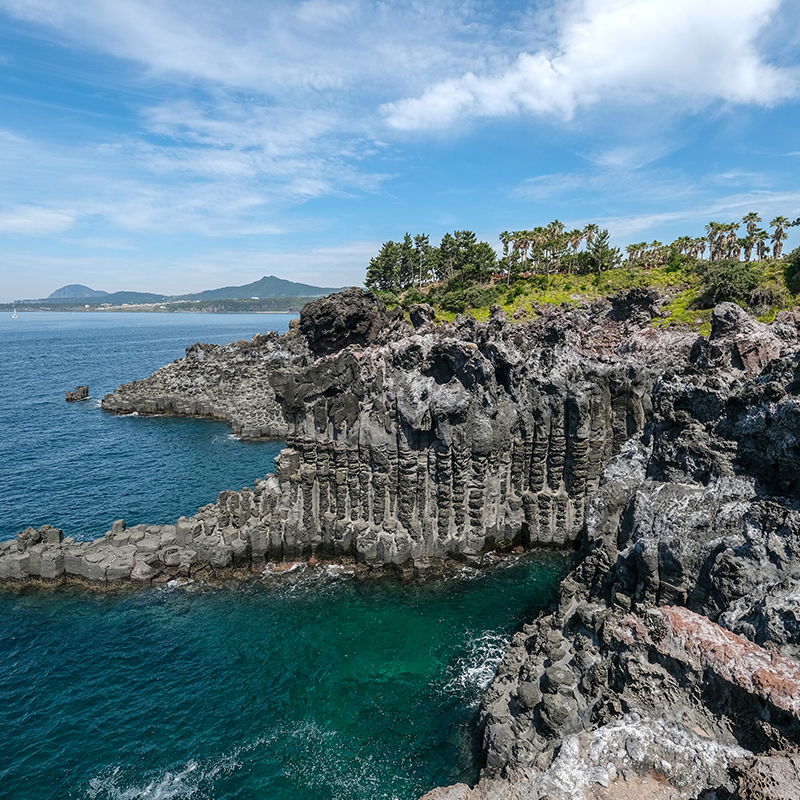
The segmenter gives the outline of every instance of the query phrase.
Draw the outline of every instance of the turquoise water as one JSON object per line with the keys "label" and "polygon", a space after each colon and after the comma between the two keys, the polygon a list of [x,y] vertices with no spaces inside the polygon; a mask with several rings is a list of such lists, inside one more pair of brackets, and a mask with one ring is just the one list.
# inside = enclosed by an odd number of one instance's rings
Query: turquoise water
{"label": "turquoise water", "polygon": [[375,586],[309,576],[284,586],[227,588],[220,590],[154,589],[121,596],[0,594],[0,656],[5,672],[0,687],[3,746],[0,750],[0,787],[6,800],[177,798],[251,798],[269,800],[412,800],[434,786],[476,778],[474,721],[481,689],[487,685],[511,632],[549,599],[566,563],[563,557],[539,557],[471,577],[412,587],[386,582]]}
{"label": "turquoise water", "polygon": [[[310,567],[262,584],[212,590],[191,584],[102,596],[65,589],[48,593],[0,591],[0,796],[4,800],[85,799],[90,800],[241,799],[268,800],[412,800],[436,785],[475,780],[478,766],[475,718],[481,691],[488,683],[513,631],[548,603],[567,564],[566,556],[535,555],[484,572],[413,587],[391,582],[360,584]],[[95,402],[119,383],[143,377],[198,340],[225,342],[268,330],[271,315],[189,316],[168,315],[32,314],[13,322],[0,318],[0,421],[2,429],[0,536],[7,539],[27,524],[58,523],[68,535],[96,536],[120,515],[131,523],[169,521],[214,499],[221,488],[239,488],[270,471],[279,443],[245,444],[231,437],[226,426],[203,421],[108,416]],[[88,381],[95,403],[65,404],[63,391]],[[288,317],[276,315],[275,327],[288,326]]]}

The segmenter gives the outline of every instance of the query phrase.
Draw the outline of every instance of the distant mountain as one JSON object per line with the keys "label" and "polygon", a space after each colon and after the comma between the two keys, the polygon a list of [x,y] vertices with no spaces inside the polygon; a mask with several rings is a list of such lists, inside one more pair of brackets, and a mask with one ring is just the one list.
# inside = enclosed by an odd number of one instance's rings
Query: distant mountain
{"label": "distant mountain", "polygon": [[[109,293],[102,291],[95,291],[78,285],[64,287],[58,290],[45,299],[30,301],[36,303],[63,304],[67,305],[82,301],[88,301],[93,305],[102,304],[118,305],[126,303],[154,303],[163,301],[166,297],[160,294],[126,291],[120,291],[113,293]],[[94,294],[60,294],[65,291],[72,288],[88,290]]]}
{"label": "distant mountain", "polygon": [[255,282],[241,286],[225,287],[171,298],[177,300],[211,300],[234,299],[248,299],[255,298],[262,299],[300,297],[321,297],[339,291],[341,287],[319,287],[278,278],[274,276],[266,276]]}
{"label": "distant mountain", "polygon": [[185,301],[246,300],[256,299],[263,300],[291,298],[317,298],[339,291],[339,288],[314,286],[278,278],[274,276],[266,276],[255,282],[241,286],[224,287],[187,295],[171,296],[143,292],[121,291],[111,293],[95,290],[79,284],[67,285],[55,291],[45,299],[25,302],[66,304],[76,301],[90,300],[92,305],[100,303],[113,305],[130,304],[140,304]]}
{"label": "distant mountain", "polygon": [[71,284],[62,287],[51,293],[47,299],[68,299],[87,298],[107,296],[107,292],[99,290],[94,290],[84,285],[76,284]]}
{"label": "distant mountain", "polygon": [[163,301],[169,299],[164,295],[144,292],[122,291],[104,295],[102,302],[114,305],[126,303],[154,303]]}

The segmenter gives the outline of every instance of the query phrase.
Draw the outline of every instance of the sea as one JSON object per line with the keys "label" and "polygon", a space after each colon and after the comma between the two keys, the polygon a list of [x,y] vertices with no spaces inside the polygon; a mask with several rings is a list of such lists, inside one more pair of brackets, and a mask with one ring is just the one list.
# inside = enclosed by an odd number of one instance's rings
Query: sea
{"label": "sea", "polygon": [[[390,580],[364,584],[326,567],[303,567],[250,583],[212,588],[191,582],[106,594],[63,587],[56,590],[0,590],[0,796],[5,800],[85,799],[413,800],[435,786],[476,781],[480,763],[479,702],[513,633],[554,599],[557,583],[569,567],[569,556],[536,552],[485,570],[466,570],[457,578],[413,584]],[[196,342],[226,343],[271,330],[287,331],[290,316],[277,314],[230,315],[37,312],[0,316],[0,540],[10,539],[28,525],[53,524],[79,540],[100,536],[120,517],[129,523],[170,523],[215,500],[221,489],[238,489],[271,472],[282,442],[245,443],[235,438],[225,424],[202,420],[106,415],[100,408],[101,397],[122,383],[145,377]],[[88,383],[90,400],[66,404],[65,391]]]}

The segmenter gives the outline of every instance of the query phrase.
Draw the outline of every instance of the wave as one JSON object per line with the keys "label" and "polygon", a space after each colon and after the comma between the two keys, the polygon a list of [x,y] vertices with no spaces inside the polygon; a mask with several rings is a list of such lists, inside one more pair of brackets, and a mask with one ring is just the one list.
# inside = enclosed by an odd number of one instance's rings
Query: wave
{"label": "wave", "polygon": [[450,671],[450,677],[443,688],[447,693],[468,694],[476,705],[481,695],[490,684],[502,659],[510,640],[509,635],[495,631],[485,631],[468,642],[466,654],[455,662]]}
{"label": "wave", "polygon": [[222,774],[229,774],[242,765],[235,756],[225,756],[217,762],[206,765],[191,760],[181,769],[175,772],[167,771],[145,785],[127,784],[122,768],[116,766],[110,774],[92,779],[89,786],[88,797],[92,800],[181,800],[195,797],[200,792],[206,789]]}
{"label": "wave", "polygon": [[[88,800],[198,800],[218,796],[215,785],[218,779],[228,777],[251,762],[256,763],[263,757],[270,759],[278,758],[283,762],[277,773],[287,784],[308,793],[331,796],[337,800],[358,800],[367,796],[377,800],[397,800],[399,794],[417,796],[422,793],[415,787],[410,791],[404,769],[387,781],[383,774],[379,758],[372,754],[360,754],[342,758],[348,743],[342,732],[311,722],[294,722],[284,726],[273,735],[260,738],[216,759],[203,762],[192,759],[180,767],[149,777],[134,776],[125,768],[117,766],[90,781],[87,794]],[[285,787],[279,796],[286,796]]]}
{"label": "wave", "polygon": [[114,767],[106,774],[95,777],[89,782],[88,797],[92,800],[189,800],[196,797],[206,797],[218,778],[230,775],[243,766],[243,756],[272,742],[270,738],[264,737],[246,745],[242,745],[216,759],[203,762],[192,759],[181,767],[173,770],[167,770],[144,783],[126,777],[126,771],[120,766]]}

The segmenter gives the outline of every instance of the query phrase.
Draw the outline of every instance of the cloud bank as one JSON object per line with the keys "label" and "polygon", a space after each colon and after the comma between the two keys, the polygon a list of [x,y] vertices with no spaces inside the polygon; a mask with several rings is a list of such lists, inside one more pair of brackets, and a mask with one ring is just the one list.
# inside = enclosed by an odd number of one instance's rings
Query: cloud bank
{"label": "cloud bank", "polygon": [[405,130],[446,127],[469,117],[501,117],[527,112],[571,119],[578,109],[605,102],[613,104],[646,104],[656,100],[671,102],[683,110],[696,110],[716,100],[769,106],[798,95],[798,70],[772,65],[758,47],[759,38],[767,27],[780,25],[780,0],[650,0],[585,0],[564,4],[554,43],[548,49],[520,53],[513,62],[497,72],[471,72],[434,83],[418,96],[383,105],[390,126]]}

